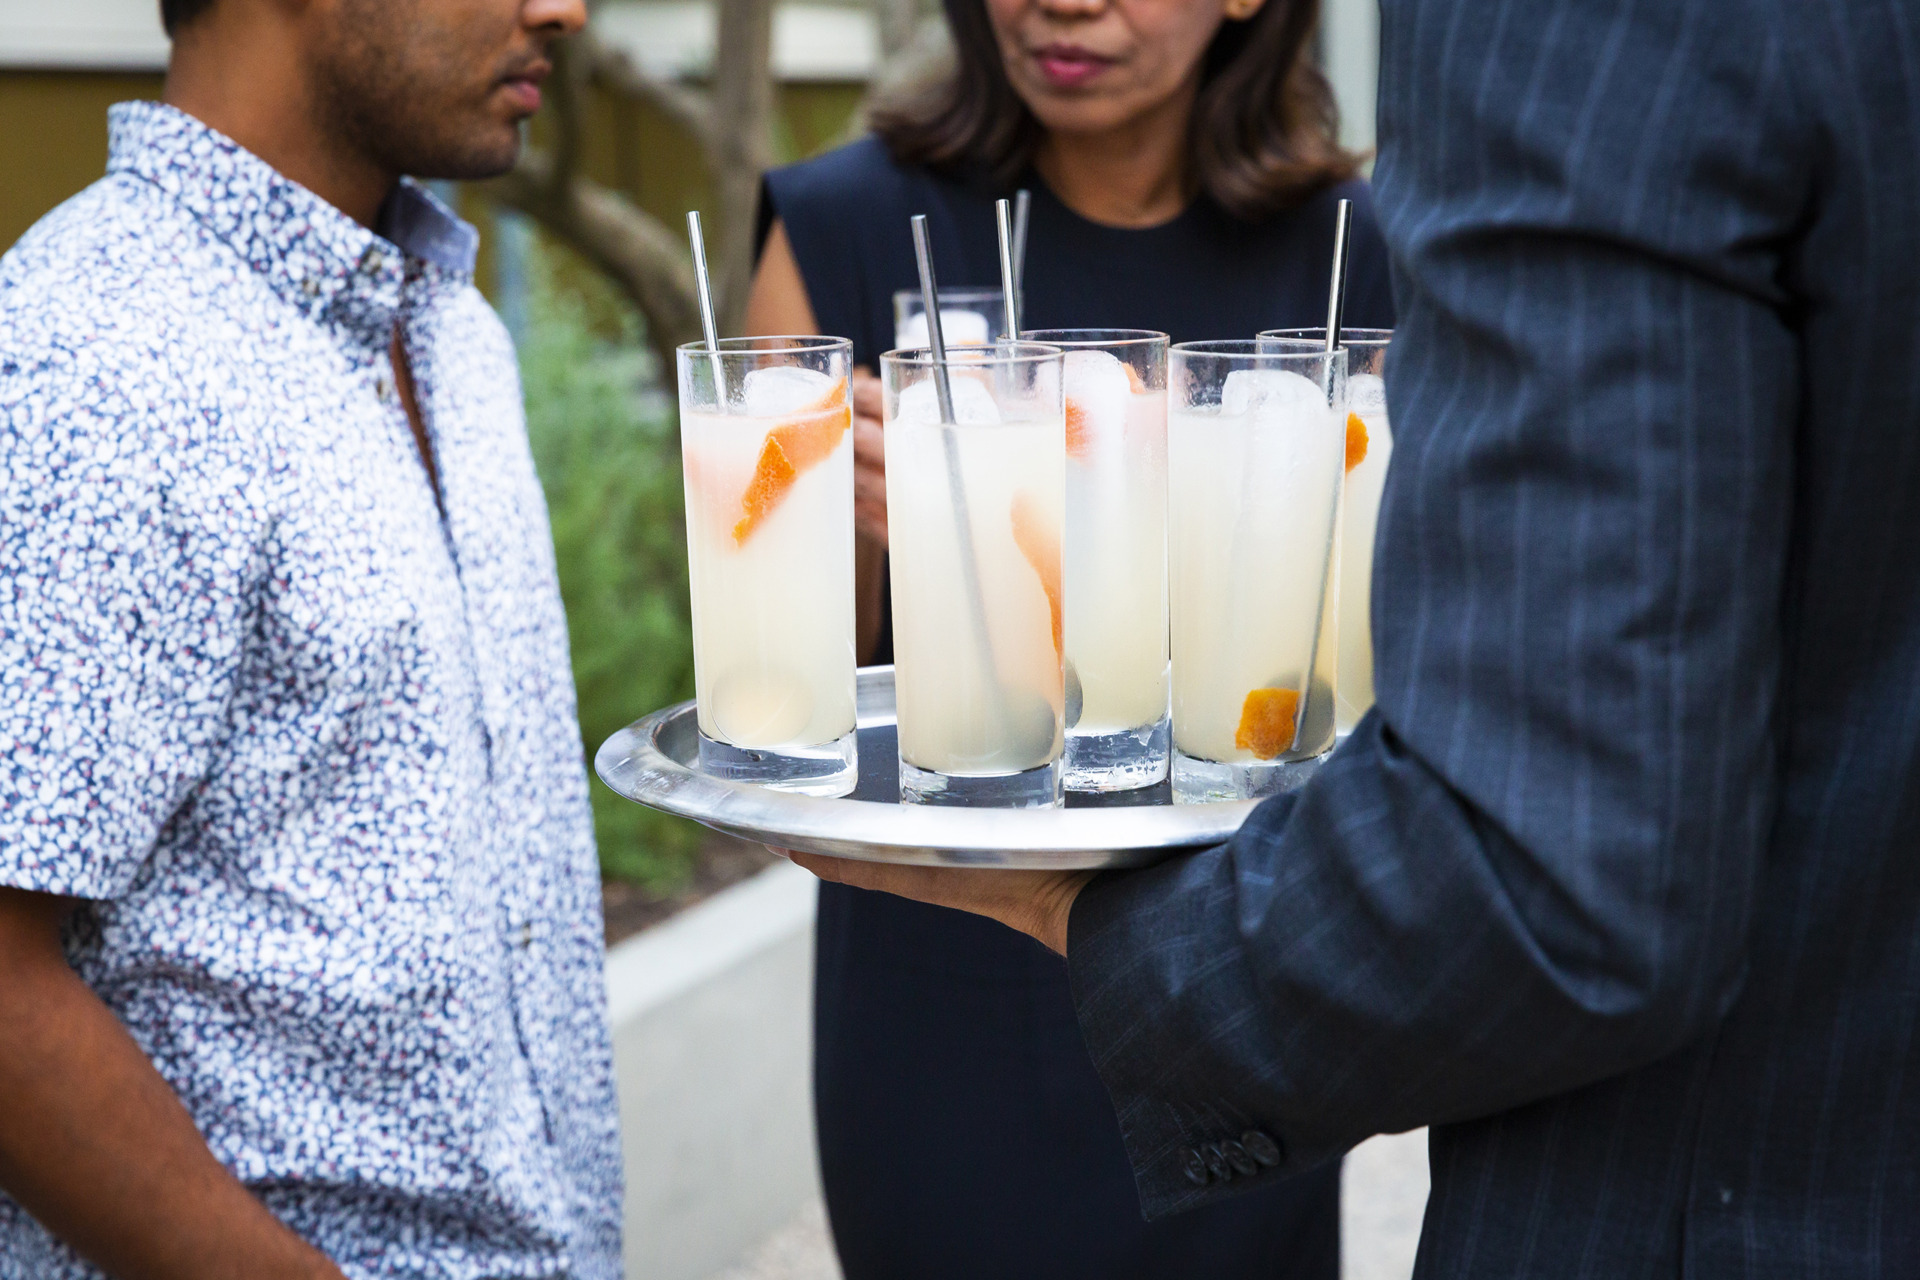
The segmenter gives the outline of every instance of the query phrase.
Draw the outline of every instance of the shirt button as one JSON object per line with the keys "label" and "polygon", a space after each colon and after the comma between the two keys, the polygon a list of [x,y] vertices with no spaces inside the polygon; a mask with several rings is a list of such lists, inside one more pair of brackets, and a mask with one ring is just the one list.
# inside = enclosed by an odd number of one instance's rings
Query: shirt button
{"label": "shirt button", "polygon": [[1191,1148],[1182,1151],[1181,1160],[1183,1173],[1189,1181],[1198,1186],[1204,1186],[1210,1181],[1206,1164],[1198,1150]]}
{"label": "shirt button", "polygon": [[1275,1167],[1281,1162],[1282,1152],[1276,1140],[1261,1130],[1249,1130],[1240,1137],[1240,1144],[1251,1158],[1264,1167]]}
{"label": "shirt button", "polygon": [[530,922],[523,924],[521,929],[518,944],[522,950],[530,948],[533,937],[533,931]]}
{"label": "shirt button", "polygon": [[366,271],[371,274],[380,272],[386,264],[385,255],[377,248],[369,250],[362,261]]}
{"label": "shirt button", "polygon": [[1219,1144],[1209,1144],[1201,1150],[1208,1171],[1212,1176],[1223,1181],[1228,1180],[1232,1177],[1232,1169],[1227,1160],[1224,1152]]}
{"label": "shirt button", "polygon": [[376,379],[376,390],[378,398],[385,404],[392,400],[394,389],[391,377],[383,374]]}

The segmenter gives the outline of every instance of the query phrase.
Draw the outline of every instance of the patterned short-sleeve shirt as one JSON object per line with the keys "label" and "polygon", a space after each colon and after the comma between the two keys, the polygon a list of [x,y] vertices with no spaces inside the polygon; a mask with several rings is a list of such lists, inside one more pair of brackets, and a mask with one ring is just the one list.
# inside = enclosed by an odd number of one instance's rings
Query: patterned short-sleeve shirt
{"label": "patterned short-sleeve shirt", "polygon": [[[113,108],[109,175],[47,217],[0,262],[0,885],[86,898],[66,934],[67,955],[182,1097],[214,1152],[285,1221],[356,1277],[612,1277],[618,1274],[620,1173],[604,991],[598,881],[550,534],[526,439],[513,349],[470,280],[476,234],[411,183],[394,194],[377,236],[187,114],[147,102]],[[96,1275],[0,1195],[0,1278]],[[388,348],[399,327],[441,479],[444,510],[426,476],[393,380]]]}

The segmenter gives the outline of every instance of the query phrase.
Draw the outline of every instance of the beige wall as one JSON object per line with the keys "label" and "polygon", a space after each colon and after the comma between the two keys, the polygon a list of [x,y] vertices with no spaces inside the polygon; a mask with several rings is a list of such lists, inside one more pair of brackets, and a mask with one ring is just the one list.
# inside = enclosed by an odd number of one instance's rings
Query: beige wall
{"label": "beige wall", "polygon": [[[160,75],[81,72],[36,72],[0,70],[0,251],[4,251],[42,215],[101,176],[106,161],[106,109],[112,102],[160,95],[163,79]],[[671,227],[680,227],[686,209],[704,204],[708,186],[701,161],[691,142],[651,109],[620,110],[607,100],[590,103],[586,162],[594,178],[625,191]],[[820,152],[840,138],[863,91],[859,85],[806,83],[781,86],[775,144],[782,160]]]}
{"label": "beige wall", "polygon": [[128,99],[158,97],[163,77],[148,74],[0,71],[0,252],[6,249],[45,213],[101,176],[106,160],[106,111],[109,104]]}

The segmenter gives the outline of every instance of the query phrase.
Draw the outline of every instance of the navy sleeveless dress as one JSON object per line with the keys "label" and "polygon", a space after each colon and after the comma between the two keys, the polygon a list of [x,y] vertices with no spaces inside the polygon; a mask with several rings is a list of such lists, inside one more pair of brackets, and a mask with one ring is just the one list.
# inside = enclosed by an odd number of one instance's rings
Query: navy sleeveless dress
{"label": "navy sleeveless dress", "polygon": [[[1185,1215],[1143,1222],[1114,1113],[1079,1033],[1064,963],[1033,941],[984,918],[837,885],[821,885],[818,922],[815,1081],[822,1173],[836,1242],[848,1280],[1165,1280],[1182,1277],[1334,1280],[1338,1273],[1338,1167],[1328,1166]],[[1345,195],[1356,203],[1346,323],[1356,327],[1392,326],[1386,254],[1364,184],[1354,181],[1260,224],[1241,223],[1202,199],[1169,223],[1142,231],[1104,227],[1077,216],[1030,175],[1033,196],[1025,284],[1025,327],[1121,327],[1166,330],[1175,341],[1254,336],[1260,329],[1324,324],[1335,201]],[[768,176],[761,235],[777,217],[785,226],[821,331],[851,339],[855,363],[874,369],[893,341],[892,293],[917,284],[908,216],[927,214],[942,286],[995,284],[999,278],[993,199],[1010,193],[898,165],[870,138]]]}

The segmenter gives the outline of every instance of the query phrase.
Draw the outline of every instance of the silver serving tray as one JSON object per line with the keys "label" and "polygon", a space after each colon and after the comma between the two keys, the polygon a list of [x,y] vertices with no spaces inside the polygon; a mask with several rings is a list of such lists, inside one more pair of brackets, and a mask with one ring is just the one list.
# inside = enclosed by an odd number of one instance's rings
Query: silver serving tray
{"label": "silver serving tray", "polygon": [[858,674],[859,784],[848,798],[822,799],[712,778],[696,771],[697,727],[694,703],[686,702],[654,712],[613,735],[596,752],[595,771],[610,788],[630,801],[696,821],[729,835],[801,851],[887,863],[1053,869],[1126,867],[1150,864],[1180,852],[1218,844],[1233,835],[1259,800],[1175,805],[1169,785],[1101,795],[1069,793],[1064,809],[972,809],[899,804],[893,667],[863,668]]}

